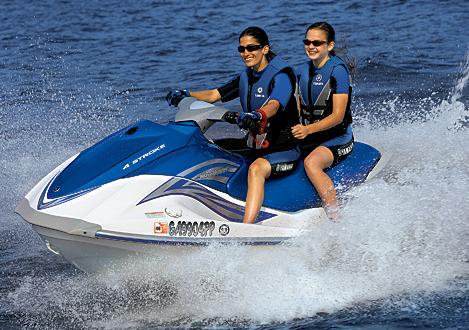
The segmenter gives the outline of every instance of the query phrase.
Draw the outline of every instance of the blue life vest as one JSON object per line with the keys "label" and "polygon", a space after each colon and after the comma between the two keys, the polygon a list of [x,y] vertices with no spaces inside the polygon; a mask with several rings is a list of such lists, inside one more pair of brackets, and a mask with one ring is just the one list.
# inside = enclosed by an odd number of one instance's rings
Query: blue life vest
{"label": "blue life vest", "polygon": [[[315,69],[311,61],[304,64],[298,71],[300,95],[300,103],[302,123],[306,125],[316,122],[326,117],[332,113],[333,105],[333,95],[335,92],[336,83],[332,76],[333,70],[339,66],[343,66],[349,75],[350,73],[348,67],[338,56],[332,56],[321,69]],[[348,126],[352,123],[352,119],[350,107],[352,90],[350,85],[349,90],[349,95],[343,122],[340,124],[327,130],[313,134],[316,140],[327,140],[344,134]],[[312,100],[313,90],[319,89],[319,94],[316,100]]]}
{"label": "blue life vest", "polygon": [[[284,109],[279,109],[275,115],[268,119],[267,129],[265,134],[257,136],[257,141],[269,140],[270,149],[279,150],[292,148],[295,144],[290,128],[299,123],[299,118],[294,94],[296,83],[296,78],[293,69],[282,59],[276,55],[268,64],[256,81],[251,68],[248,68],[240,74],[239,87],[240,102],[244,112],[251,112],[262,107],[269,101],[271,92],[273,88],[274,76],[281,72],[285,72],[289,77],[292,83],[292,92],[289,100]],[[259,149],[259,148],[249,136],[247,142],[249,147]]]}

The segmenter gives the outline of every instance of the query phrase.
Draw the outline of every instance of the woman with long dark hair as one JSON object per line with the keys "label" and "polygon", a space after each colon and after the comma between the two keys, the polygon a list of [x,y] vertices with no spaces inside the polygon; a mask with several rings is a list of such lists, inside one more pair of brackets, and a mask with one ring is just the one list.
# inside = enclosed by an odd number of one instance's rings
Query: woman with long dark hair
{"label": "woman with long dark hair", "polygon": [[283,60],[272,52],[268,37],[264,30],[258,27],[249,27],[240,34],[238,51],[246,67],[244,71],[231,81],[217,89],[199,91],[179,90],[172,90],[166,97],[169,104],[176,106],[183,97],[190,96],[203,101],[213,103],[219,101],[227,102],[239,97],[243,111],[237,117],[227,120],[248,131],[242,143],[254,151],[254,161],[250,164],[248,174],[248,187],[243,223],[254,223],[262,205],[264,197],[264,186],[265,180],[274,175],[286,174],[293,169],[299,158],[299,150],[296,146],[291,131],[291,127],[299,123],[298,113],[294,94],[296,77],[291,67]]}

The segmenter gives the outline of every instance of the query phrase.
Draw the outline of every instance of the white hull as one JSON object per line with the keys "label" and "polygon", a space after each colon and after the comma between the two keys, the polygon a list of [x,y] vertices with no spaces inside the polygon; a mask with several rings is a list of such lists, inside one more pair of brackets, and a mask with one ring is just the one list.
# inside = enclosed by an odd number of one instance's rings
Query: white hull
{"label": "white hull", "polygon": [[[279,244],[308,230],[312,223],[325,219],[324,211],[320,208],[291,213],[265,208],[261,210],[275,214],[273,218],[251,225],[228,221],[204,205],[187,196],[169,196],[155,199],[143,204],[138,204],[151,190],[165,183],[169,177],[157,176],[143,176],[120,180],[113,182],[72,200],[44,209],[37,208],[40,194],[47,185],[47,179],[41,181],[18,205],[16,210],[44,239],[50,250],[61,255],[68,261],[80,269],[89,272],[98,272],[125,265],[137,256],[165,259],[189,254],[211,244],[246,244],[258,247]],[[227,202],[244,207],[244,203],[218,191],[209,190]],[[188,227],[189,222],[193,228],[200,227],[189,234]],[[185,224],[185,230],[178,230],[177,224]],[[161,212],[150,212],[156,210],[165,210]]]}

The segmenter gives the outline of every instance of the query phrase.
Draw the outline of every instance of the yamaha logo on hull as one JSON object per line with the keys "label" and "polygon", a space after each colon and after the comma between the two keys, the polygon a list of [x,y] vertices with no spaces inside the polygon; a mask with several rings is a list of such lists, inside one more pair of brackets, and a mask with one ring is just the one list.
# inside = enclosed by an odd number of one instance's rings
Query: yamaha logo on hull
{"label": "yamaha logo on hull", "polygon": [[223,236],[227,236],[229,234],[230,230],[229,226],[226,224],[222,224],[219,228],[219,233]]}

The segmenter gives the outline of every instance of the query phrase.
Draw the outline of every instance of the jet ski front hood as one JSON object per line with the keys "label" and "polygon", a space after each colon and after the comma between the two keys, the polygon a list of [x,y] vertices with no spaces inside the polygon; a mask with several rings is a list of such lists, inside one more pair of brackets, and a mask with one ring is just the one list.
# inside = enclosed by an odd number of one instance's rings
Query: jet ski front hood
{"label": "jet ski front hood", "polygon": [[126,177],[131,177],[136,170],[170,153],[187,145],[192,138],[202,136],[198,127],[194,122],[169,123],[166,127],[150,121],[144,120],[127,127],[107,137],[79,154],[72,162],[56,175],[52,179],[47,185],[39,198],[38,209],[46,208],[55,204],[44,201],[60,200],[68,197],[75,197],[109,182]]}

